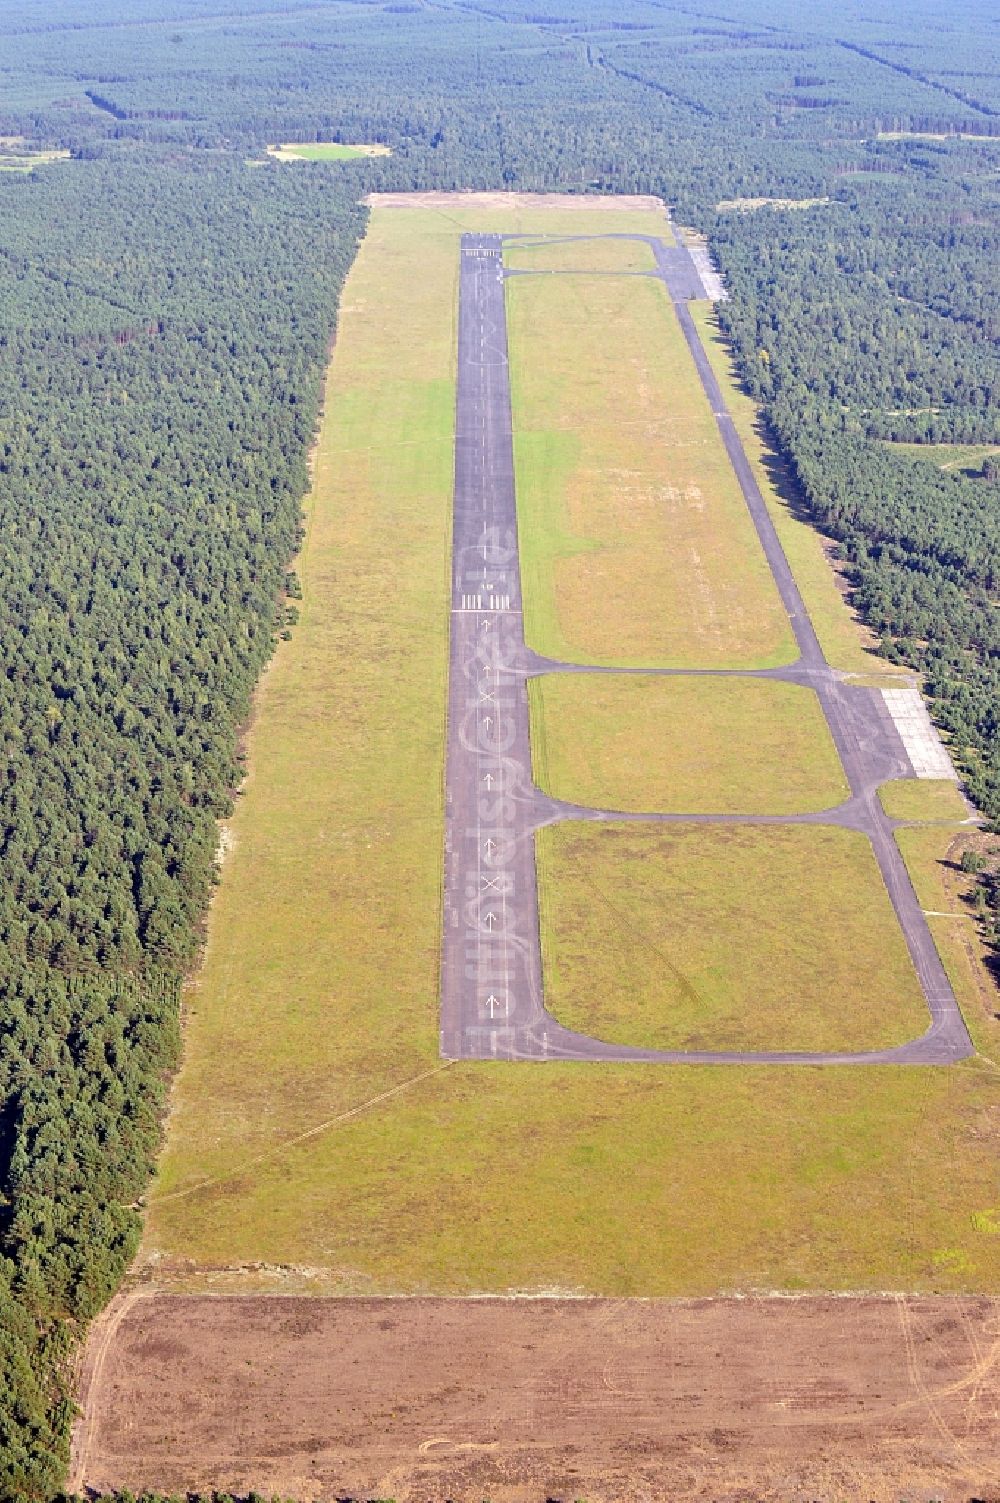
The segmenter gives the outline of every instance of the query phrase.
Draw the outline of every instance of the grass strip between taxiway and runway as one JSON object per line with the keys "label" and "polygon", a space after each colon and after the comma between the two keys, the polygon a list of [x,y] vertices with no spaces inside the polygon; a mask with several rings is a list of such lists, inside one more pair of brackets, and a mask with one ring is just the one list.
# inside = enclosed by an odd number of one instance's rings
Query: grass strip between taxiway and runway
{"label": "grass strip between taxiway and runway", "polygon": [[[997,1289],[996,1241],[979,1228],[995,1201],[995,1067],[977,1058],[950,1069],[784,1070],[457,1063],[437,1073],[437,974],[458,233],[463,230],[568,232],[568,225],[657,230],[664,222],[644,211],[572,203],[548,207],[489,195],[484,203],[378,208],[344,296],[299,573],[305,590],[300,621],[263,681],[250,740],[250,778],[232,823],[233,845],[213,907],[205,965],[189,998],[183,1067],[175,1089],[166,1150],[153,1188],[141,1261],[154,1279],[175,1288],[417,1293],[553,1289],[641,1295],[696,1294],[735,1288]],[[942,950],[980,1046],[1000,1058],[1000,1049],[959,934],[974,927],[943,919]],[[423,1073],[426,1077],[368,1111],[344,1115]]]}
{"label": "grass strip between taxiway and runway", "polygon": [[519,243],[515,241],[507,244],[504,251],[504,264],[511,269],[545,272],[654,272],[655,260],[650,245],[642,241],[601,237],[589,239],[571,238]]}
{"label": "grass strip between taxiway and runway", "polygon": [[846,590],[835,571],[834,547],[797,509],[796,495],[786,465],[765,437],[758,408],[744,391],[734,371],[729,348],[719,330],[715,307],[708,302],[690,304],[690,311],[745,450],[783,548],[791,566],[825,656],[832,667],[873,680],[910,675],[877,656],[877,641],[853,616],[845,601]]}
{"label": "grass strip between taxiway and runway", "polygon": [[532,750],[536,782],[555,798],[594,808],[639,812],[788,814],[832,808],[849,796],[849,788],[816,694],[808,687],[771,680],[735,677],[545,674],[530,681]]}
{"label": "grass strip between taxiway and runway", "polygon": [[511,278],[507,290],[513,428],[526,641],[537,651],[558,660],[580,663],[689,667],[761,667],[790,662],[796,654],[791,630],[704,392],[694,376],[687,346],[662,281],[643,278],[562,275]]}
{"label": "grass strip between taxiway and runway", "polygon": [[854,831],[816,826],[597,825],[571,822],[545,828],[536,836],[547,1008],[565,1026],[598,1039],[662,1049],[838,1051],[889,1047],[919,1035],[927,1024],[924,1000],[867,839]]}

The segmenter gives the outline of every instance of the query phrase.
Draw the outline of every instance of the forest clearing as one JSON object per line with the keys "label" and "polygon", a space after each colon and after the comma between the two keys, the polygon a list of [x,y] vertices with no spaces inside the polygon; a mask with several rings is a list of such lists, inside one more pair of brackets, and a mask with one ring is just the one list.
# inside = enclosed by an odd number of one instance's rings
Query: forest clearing
{"label": "forest clearing", "polygon": [[[616,1066],[446,1064],[438,1058],[436,992],[446,594],[454,389],[454,304],[460,232],[514,222],[526,233],[600,226],[623,212],[556,204],[506,209],[494,197],[426,208],[405,198],[379,203],[346,288],[302,554],[302,619],[266,677],[251,738],[250,778],[233,823],[236,844],[213,908],[205,966],[190,999],[185,1065],[177,1082],[166,1150],[150,1202],[139,1274],[167,1288],[358,1293],[474,1292],[561,1287],[596,1293],[693,1294],[737,1285],[856,1288],[870,1280],[934,1286],[988,1276],[992,1247],[970,1218],[990,1204],[990,1156],[977,1131],[990,1091],[987,1066],[974,1059],[950,1071],[772,1072],[762,1094],[756,1070],[639,1072]],[[831,579],[824,597],[817,582],[835,640],[849,642],[854,625]],[[968,1007],[972,974],[950,926],[940,943]],[[419,359],[396,347],[400,322],[419,333]],[[514,1124],[531,1153],[494,1151]],[[850,1195],[829,1195],[850,1166]],[[448,1211],[429,1225],[422,1210],[429,1202]],[[797,1231],[807,1221],[817,1233],[805,1246]],[[726,1208],[740,1194],[738,1223]],[[912,1207],[934,1204],[914,1222]]]}
{"label": "forest clearing", "polygon": [[350,161],[366,157],[388,156],[392,151],[387,145],[376,143],[304,142],[288,142],[268,147],[268,154],[279,161],[305,161],[328,162]]}

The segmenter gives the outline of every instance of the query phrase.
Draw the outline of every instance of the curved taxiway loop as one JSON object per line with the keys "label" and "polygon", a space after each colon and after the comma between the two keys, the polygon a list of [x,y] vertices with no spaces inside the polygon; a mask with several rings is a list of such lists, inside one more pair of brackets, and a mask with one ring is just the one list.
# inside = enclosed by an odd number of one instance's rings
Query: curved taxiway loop
{"label": "curved taxiway loop", "polygon": [[[946,1064],[970,1055],[973,1045],[892,834],[895,824],[882,811],[876,788],[887,779],[913,776],[912,767],[879,691],[846,683],[827,663],[686,303],[705,294],[689,251],[646,236],[610,235],[648,243],[673,304],[794,633],[799,657],[787,667],[758,670],[700,670],[726,676],[767,677],[806,684],[817,693],[847,777],[851,796],[837,808],[801,815],[636,814],[580,807],[551,798],[534,785],[530,753],[527,679],[544,672],[647,672],[689,675],[693,670],[624,670],[552,661],[526,648],[522,622],[502,249],[505,239],[541,244],[539,237],[462,236],[460,273],[440,1051],[447,1058],[605,1061],[676,1064]],[[537,829],[562,819],[729,824],[827,824],[862,832],[870,841],[926,999],[931,1022],[924,1036],[895,1048],[857,1053],[658,1051],[613,1044],[574,1033],[556,1022],[544,1008],[534,838]]]}

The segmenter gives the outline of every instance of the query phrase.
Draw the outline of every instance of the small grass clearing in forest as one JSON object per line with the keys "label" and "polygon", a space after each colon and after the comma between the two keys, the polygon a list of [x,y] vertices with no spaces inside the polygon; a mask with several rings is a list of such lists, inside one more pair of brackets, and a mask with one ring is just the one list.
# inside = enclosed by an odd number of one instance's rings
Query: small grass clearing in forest
{"label": "small grass clearing in forest", "polygon": [[635,812],[729,813],[738,812],[785,814],[832,807],[849,796],[849,788],[815,693],[803,686],[751,679],[552,674],[530,680],[532,754],[537,783],[553,796],[585,806]]}
{"label": "small grass clearing in forest", "polygon": [[968,478],[980,478],[985,460],[1000,457],[1000,445],[982,444],[918,443],[886,441],[887,447],[895,453],[932,464],[942,472],[963,474]]}
{"label": "small grass clearing in forest", "polygon": [[329,162],[346,161],[364,157],[391,155],[391,147],[380,143],[305,142],[267,146],[267,154],[281,161],[295,161],[299,160]]}
{"label": "small grass clearing in forest", "polygon": [[943,141],[956,139],[973,142],[980,141],[988,142],[995,141],[1000,141],[1000,135],[986,134],[958,131],[939,132],[910,130],[901,130],[897,131],[883,131],[876,133],[876,139],[881,140],[934,140]]}
{"label": "small grass clearing in forest", "polygon": [[719,201],[716,206],[717,212],[750,212],[763,208],[773,208],[781,210],[804,209],[828,205],[831,201],[828,196],[821,197],[791,198],[769,197],[740,197]]}
{"label": "small grass clearing in forest", "polygon": [[58,160],[68,160],[71,156],[70,150],[57,148],[37,149],[29,147],[23,138],[13,137],[0,138],[0,171],[28,173],[40,166]]}

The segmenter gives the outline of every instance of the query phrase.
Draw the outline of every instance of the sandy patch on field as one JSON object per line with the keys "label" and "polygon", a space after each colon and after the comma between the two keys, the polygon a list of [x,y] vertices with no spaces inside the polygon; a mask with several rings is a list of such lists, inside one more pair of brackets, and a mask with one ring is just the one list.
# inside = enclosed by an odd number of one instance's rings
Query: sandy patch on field
{"label": "sandy patch on field", "polygon": [[372,193],[366,201],[374,207],[410,207],[440,209],[518,210],[528,208],[555,209],[567,211],[577,210],[592,213],[598,208],[602,214],[649,212],[665,217],[664,203],[656,197],[640,195],[600,195],[543,193],[464,192],[421,191]]}
{"label": "sandy patch on field", "polygon": [[1000,1387],[1000,1300],[976,1297],[756,1297],[685,1301],[370,1299],[177,1296],[150,1292],[122,1296],[92,1332],[84,1378],[86,1413],[76,1439],[73,1486],[259,1491],[310,1500],[349,1497],[520,1503],[587,1498],[588,1503],[744,1499],[829,1503],[849,1497],[884,1503],[915,1496],[951,1502],[995,1496],[1000,1485],[996,1440]]}

